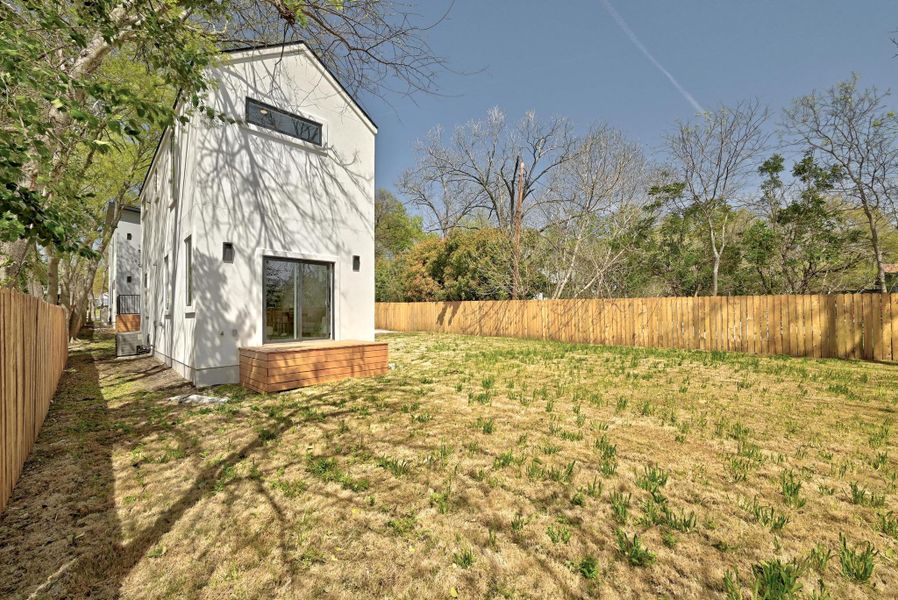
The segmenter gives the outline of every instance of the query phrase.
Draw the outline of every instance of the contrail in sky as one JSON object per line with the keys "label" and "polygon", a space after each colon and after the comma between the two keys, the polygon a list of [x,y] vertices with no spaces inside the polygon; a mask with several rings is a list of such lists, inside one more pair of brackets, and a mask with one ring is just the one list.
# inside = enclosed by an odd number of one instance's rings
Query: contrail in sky
{"label": "contrail in sky", "polygon": [[645,56],[671,83],[677,90],[691,105],[698,113],[705,113],[704,109],[699,103],[653,55],[639,39],[627,23],[610,2],[610,0],[601,0],[606,10],[631,41]]}

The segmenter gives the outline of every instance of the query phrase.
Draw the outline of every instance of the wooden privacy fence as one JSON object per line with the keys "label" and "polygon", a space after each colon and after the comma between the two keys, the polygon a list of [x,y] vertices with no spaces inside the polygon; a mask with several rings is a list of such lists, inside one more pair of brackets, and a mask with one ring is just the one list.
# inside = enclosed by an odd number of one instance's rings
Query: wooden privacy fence
{"label": "wooden privacy fence", "polygon": [[65,309],[10,290],[0,289],[0,513],[4,509],[42,425],[67,359],[68,321]]}
{"label": "wooden privacy fence", "polygon": [[377,303],[375,311],[376,327],[398,331],[431,331],[488,336],[503,336],[625,346],[710,350],[815,357],[832,357],[887,361],[898,360],[898,294],[865,294],[746,296],[724,297],[666,297],[650,298],[395,303]]}

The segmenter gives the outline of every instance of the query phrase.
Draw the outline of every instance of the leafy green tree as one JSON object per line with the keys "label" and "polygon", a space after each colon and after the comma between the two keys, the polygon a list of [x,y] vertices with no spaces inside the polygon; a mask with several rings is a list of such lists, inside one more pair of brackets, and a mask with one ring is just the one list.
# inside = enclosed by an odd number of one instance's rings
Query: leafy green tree
{"label": "leafy green tree", "polygon": [[710,290],[711,295],[718,295],[721,264],[726,250],[734,237],[736,223],[732,220],[748,174],[754,170],[753,162],[766,146],[767,136],[764,128],[769,112],[756,102],[744,102],[732,107],[722,107],[716,111],[703,114],[696,123],[680,123],[675,132],[667,136],[667,147],[675,169],[672,176],[675,183],[655,188],[655,195],[675,205],[681,212],[690,211],[699,221],[704,229],[711,266],[712,280]]}
{"label": "leafy green tree", "polygon": [[689,296],[698,294],[711,287],[711,274],[702,237],[702,223],[698,221],[694,212],[687,211],[682,213],[670,213],[661,220],[654,234],[649,254],[650,270],[662,287],[661,292],[665,295]]}
{"label": "leafy green tree", "polygon": [[808,150],[824,169],[837,170],[839,177],[832,182],[835,189],[852,209],[863,213],[866,222],[870,262],[875,270],[875,285],[882,292],[887,291],[885,276],[886,257],[881,231],[887,222],[892,230],[898,223],[898,208],[895,191],[898,184],[898,114],[886,104],[890,93],[871,88],[861,89],[858,85],[858,78],[854,76],[822,92],[815,92],[797,99],[785,112],[785,132]]}
{"label": "leafy green tree", "polygon": [[403,203],[387,190],[378,189],[375,195],[375,259],[383,259],[392,260],[400,253],[409,249],[425,235],[423,229],[421,216],[410,216]]}
{"label": "leafy green tree", "polygon": [[399,301],[435,301],[445,299],[444,286],[445,252],[446,243],[444,239],[432,235],[422,240],[400,256],[395,265],[393,274],[394,280],[391,284],[383,286],[391,293],[389,299]]}
{"label": "leafy green tree", "polygon": [[509,299],[511,295],[511,269],[512,251],[508,237],[504,232],[496,228],[482,228],[468,231],[458,230],[449,235],[446,241],[446,254],[443,276],[445,297],[449,300],[496,300]]}
{"label": "leafy green tree", "polygon": [[[176,3],[122,2],[36,2],[24,0],[0,5],[0,93],[4,99],[0,113],[3,137],[0,141],[0,206],[6,223],[17,222],[20,229],[4,228],[6,237],[26,238],[63,251],[72,250],[64,231],[80,213],[76,204],[86,196],[76,181],[95,157],[109,151],[116,140],[140,138],[173,119],[171,101],[165,95],[141,93],[147,89],[134,85],[135,77],[119,78],[102,69],[111,58],[130,58],[139,69],[133,76],[149,69],[174,88],[184,88],[188,94],[196,94],[206,87],[202,73],[216,52],[208,36],[189,24],[185,13],[190,9]],[[211,2],[195,2],[197,19],[222,19],[221,7]],[[68,194],[69,207],[56,201]]]}
{"label": "leafy green tree", "polygon": [[863,259],[862,232],[851,220],[833,192],[843,175],[838,167],[825,168],[818,165],[810,153],[795,163],[792,170],[793,184],[788,186],[782,179],[785,162],[782,156],[775,154],[761,165],[759,172],[764,178],[761,188],[765,218],[752,224],[743,240],[745,258],[755,271],[763,293],[805,293],[843,289],[846,285],[844,275],[851,272]]}
{"label": "leafy green tree", "polygon": [[[494,300],[509,299],[511,295],[511,273],[508,268],[512,258],[508,238],[503,230],[493,227],[481,227],[472,229],[457,229],[445,238],[430,236],[423,238],[380,270],[376,281],[377,297],[382,301]],[[533,260],[527,260],[527,267],[522,273],[523,282],[532,290],[545,290],[549,287],[544,268],[538,267]],[[528,256],[535,253],[533,249],[540,239],[537,233],[529,230],[524,233],[522,245]]]}
{"label": "leafy green tree", "polygon": [[377,189],[375,196],[375,219],[374,223],[375,245],[375,293],[377,301],[394,301],[402,298],[403,294],[399,281],[401,274],[401,264],[397,258],[425,237],[420,217],[409,215],[404,205],[389,190]]}

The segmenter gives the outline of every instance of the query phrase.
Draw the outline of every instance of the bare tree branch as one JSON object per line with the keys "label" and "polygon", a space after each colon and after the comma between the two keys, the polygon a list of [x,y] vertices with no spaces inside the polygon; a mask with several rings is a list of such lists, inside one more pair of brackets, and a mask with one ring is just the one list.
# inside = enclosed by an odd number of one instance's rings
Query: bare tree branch
{"label": "bare tree branch", "polygon": [[734,223],[730,213],[733,206],[739,203],[747,176],[754,171],[754,162],[766,149],[769,136],[764,129],[770,113],[756,101],[746,101],[731,107],[721,107],[717,111],[705,113],[697,123],[680,123],[676,131],[666,138],[668,151],[675,168],[674,176],[684,187],[682,196],[675,194],[670,198],[681,211],[694,210],[704,223],[712,256],[712,295],[718,295],[720,259],[730,240]]}
{"label": "bare tree branch", "polygon": [[793,140],[807,149],[826,166],[837,168],[843,176],[837,188],[855,209],[861,210],[866,218],[871,248],[872,261],[876,269],[876,286],[883,292],[887,291],[884,266],[885,260],[879,229],[884,222],[889,220],[898,227],[898,212],[895,201],[898,190],[898,117],[885,104],[889,94],[873,88],[858,89],[858,76],[853,77],[821,93],[816,92],[798,99],[785,111],[784,130]]}

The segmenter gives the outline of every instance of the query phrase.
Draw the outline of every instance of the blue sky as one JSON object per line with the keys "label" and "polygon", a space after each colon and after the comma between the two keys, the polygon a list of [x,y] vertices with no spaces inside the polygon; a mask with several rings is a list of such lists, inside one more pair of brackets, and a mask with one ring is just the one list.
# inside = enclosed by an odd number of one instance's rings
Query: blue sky
{"label": "blue sky", "polygon": [[[534,1],[530,0],[457,0],[445,21],[432,31],[429,38],[434,51],[447,59],[451,67],[467,75],[444,73],[439,80],[441,95],[389,96],[385,100],[362,98],[378,124],[377,155],[377,186],[393,190],[400,173],[415,162],[414,144],[438,123],[448,129],[472,119],[484,117],[489,107],[501,106],[512,120],[531,109],[544,116],[567,115],[580,130],[604,121],[644,144],[650,152],[658,152],[662,134],[678,120],[691,119],[696,110],[634,44],[607,12],[601,0]],[[898,48],[890,42],[898,27],[898,2],[889,0],[609,0],[640,41],[705,109],[755,96],[777,113],[794,97],[829,86],[857,71],[863,84],[898,89]],[[422,20],[435,20],[450,4],[445,0],[427,0],[419,3]]]}

